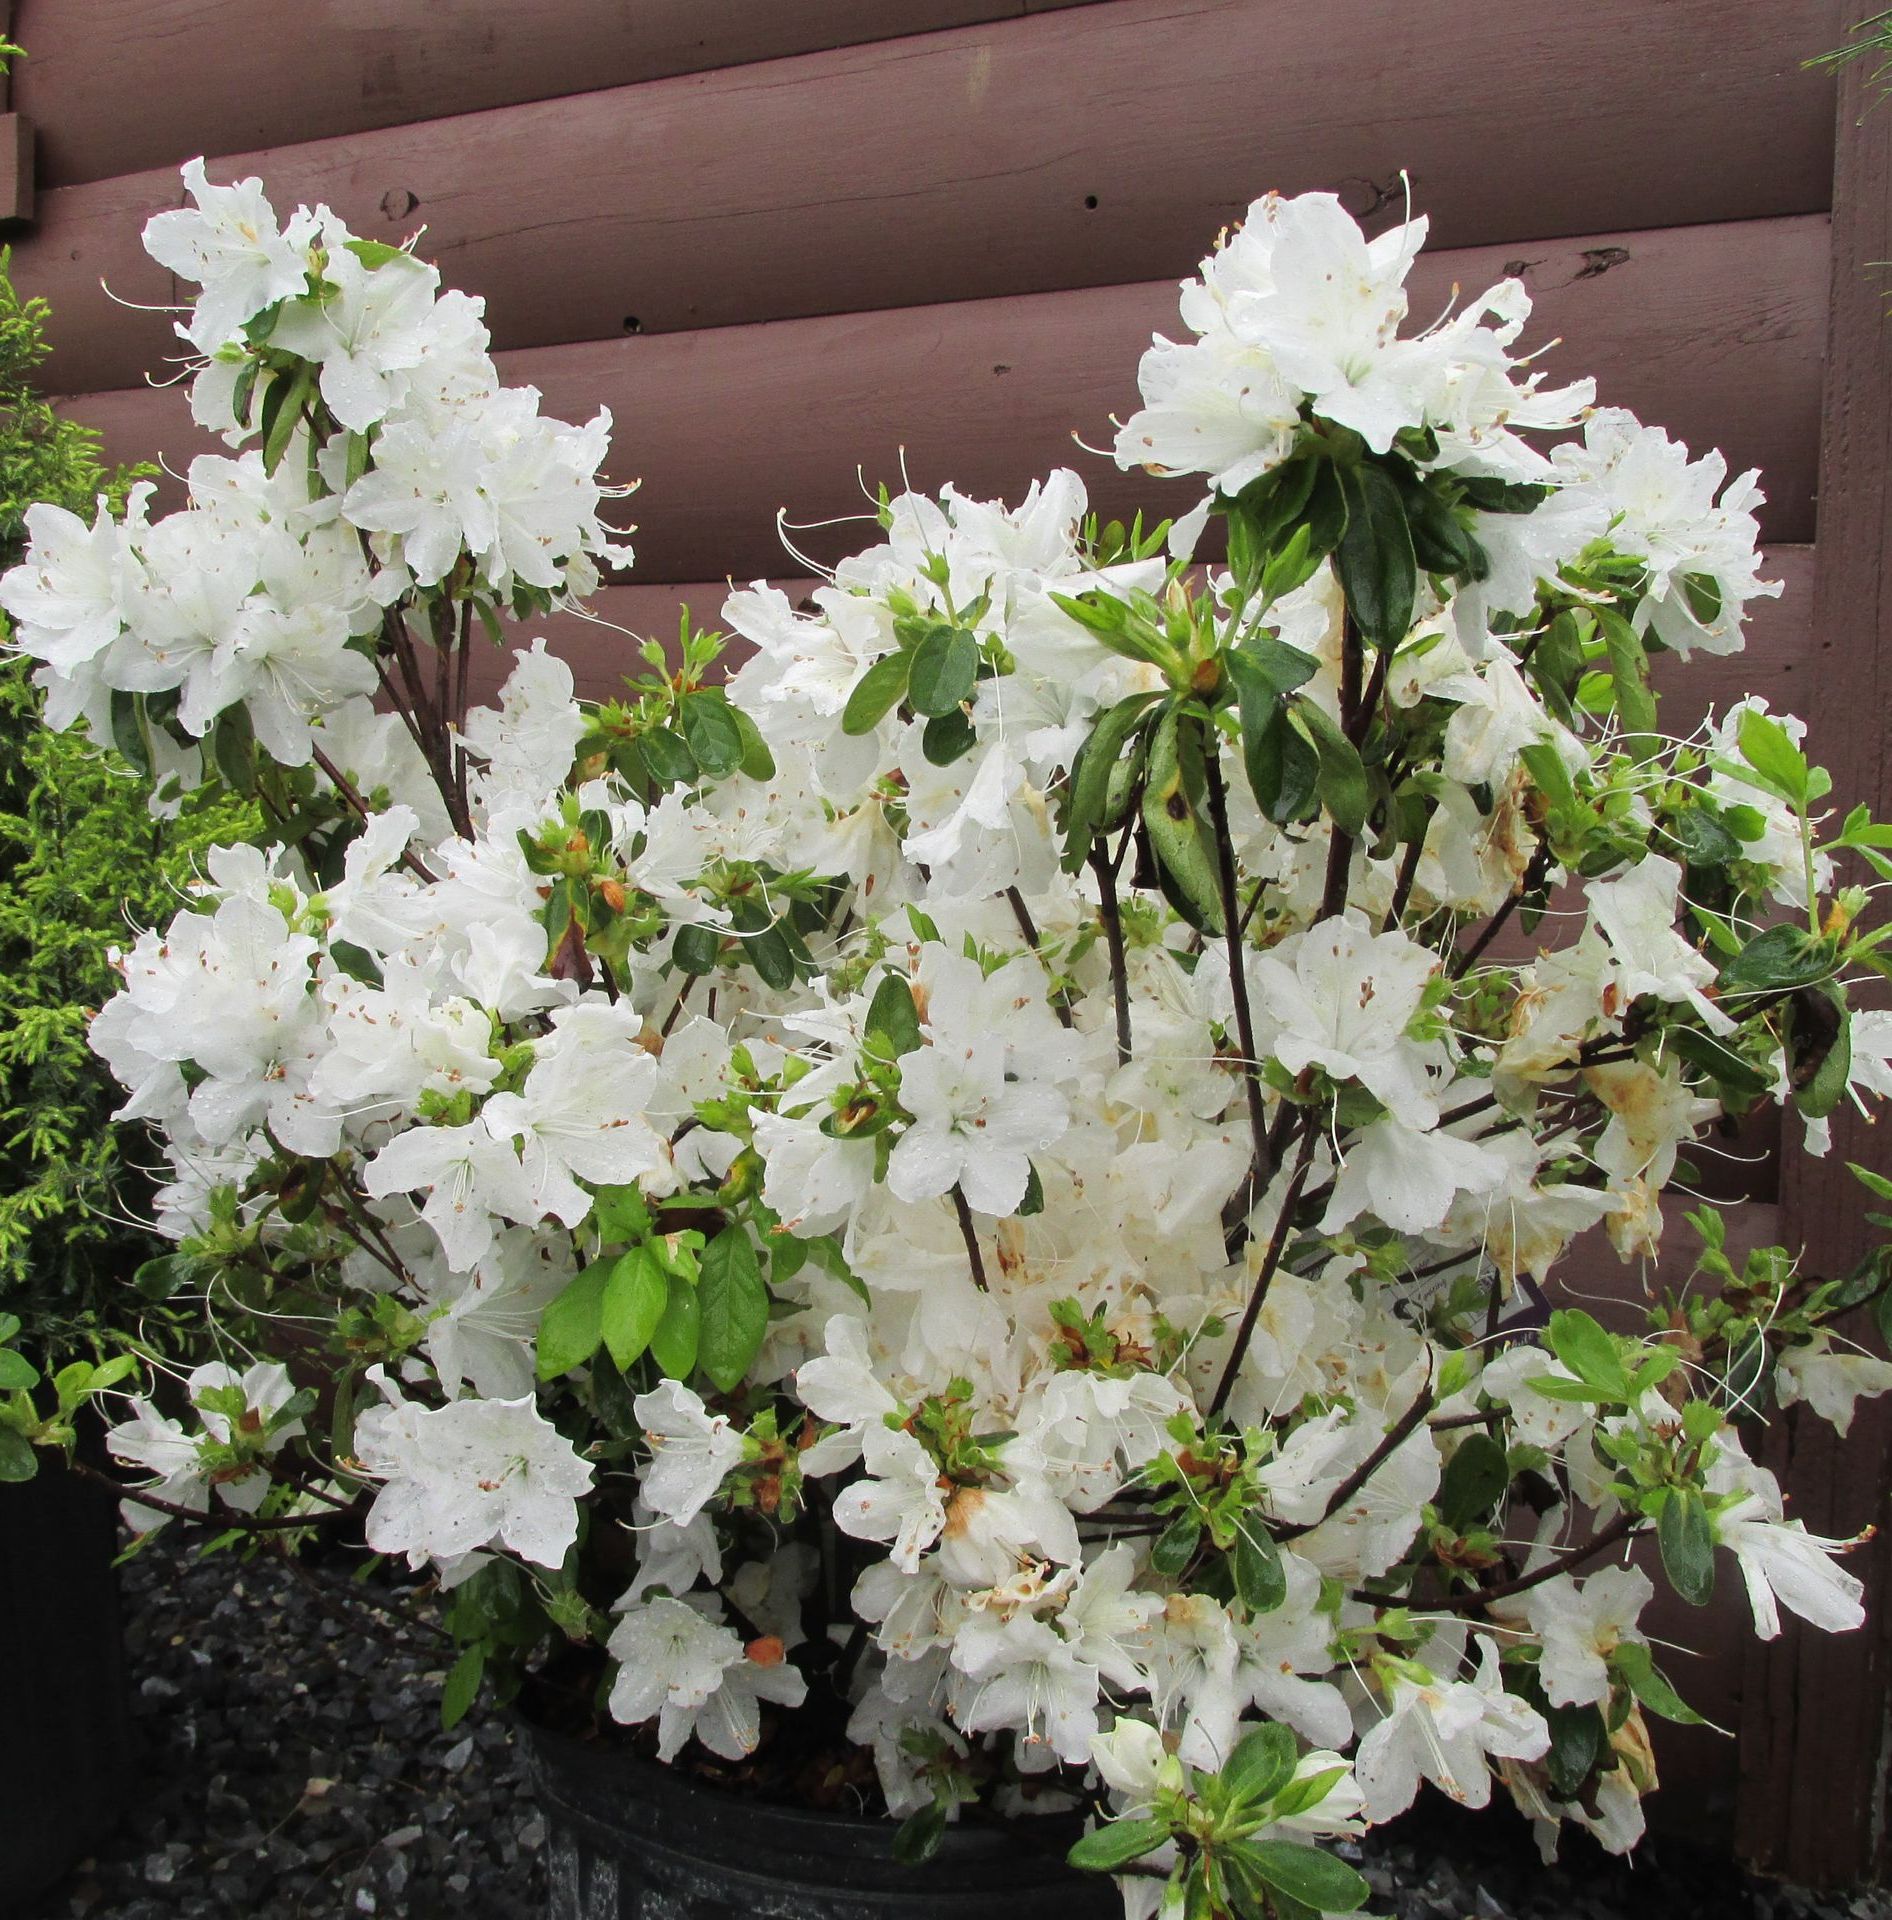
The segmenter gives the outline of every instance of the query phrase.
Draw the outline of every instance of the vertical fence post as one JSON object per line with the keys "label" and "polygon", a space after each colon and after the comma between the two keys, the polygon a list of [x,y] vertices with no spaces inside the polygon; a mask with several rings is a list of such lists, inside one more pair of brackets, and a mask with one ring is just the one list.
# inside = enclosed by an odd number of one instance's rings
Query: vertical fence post
{"label": "vertical fence post", "polygon": [[[1763,1455],[1790,1492],[1790,1511],[1817,1533],[1847,1536],[1879,1528],[1845,1563],[1868,1583],[1869,1622],[1857,1633],[1827,1636],[1789,1617],[1779,1641],[1754,1647],[1746,1659],[1737,1849],[1758,1868],[1810,1883],[1832,1885],[1892,1877],[1887,1821],[1892,1764],[1892,1406],[1863,1405],[1847,1444],[1800,1408],[1773,1418]],[[1816,760],[1832,770],[1837,805],[1867,801],[1883,816],[1892,800],[1892,106],[1870,83],[1871,57],[1852,62],[1841,75],[1837,113],[1829,322],[1823,394],[1812,661],[1805,710]],[[1864,1191],[1846,1170],[1849,1159],[1884,1170],[1892,1156],[1892,1120],[1868,1129],[1849,1111],[1834,1115],[1834,1147],[1824,1160],[1809,1159],[1791,1138],[1782,1157],[1782,1243],[1805,1248],[1805,1272],[1834,1274],[1856,1262],[1868,1243]]]}

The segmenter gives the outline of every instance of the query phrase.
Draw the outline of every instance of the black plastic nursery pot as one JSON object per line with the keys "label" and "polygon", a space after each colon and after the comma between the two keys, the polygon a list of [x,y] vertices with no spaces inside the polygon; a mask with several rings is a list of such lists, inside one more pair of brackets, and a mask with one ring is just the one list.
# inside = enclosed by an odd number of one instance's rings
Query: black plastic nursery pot
{"label": "black plastic nursery pot", "polygon": [[891,1855],[895,1823],[774,1805],[717,1788],[633,1755],[599,1751],[521,1721],[539,1804],[547,1821],[548,1920],[1119,1920],[1123,1907],[1111,1881],[1068,1869],[1056,1848],[1033,1846],[1007,1829],[964,1824],[949,1828],[938,1854],[923,1867],[902,1866]]}
{"label": "black plastic nursery pot", "polygon": [[116,1573],[115,1503],[111,1495],[44,1459],[35,1479],[0,1486],[0,1646],[4,1646],[4,1738],[0,1738],[0,1916],[16,1915],[103,1839],[119,1820],[130,1779],[129,1731]]}

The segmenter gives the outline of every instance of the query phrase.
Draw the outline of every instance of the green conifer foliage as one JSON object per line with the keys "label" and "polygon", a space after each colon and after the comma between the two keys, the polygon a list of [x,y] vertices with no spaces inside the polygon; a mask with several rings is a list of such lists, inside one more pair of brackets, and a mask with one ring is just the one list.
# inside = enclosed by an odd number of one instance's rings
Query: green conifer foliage
{"label": "green conifer foliage", "polygon": [[[129,1324],[143,1305],[129,1286],[131,1273],[160,1246],[137,1221],[148,1195],[141,1132],[110,1125],[120,1094],[85,1042],[89,1016],[113,989],[108,948],[129,942],[130,928],[170,917],[202,847],[246,834],[245,815],[224,797],[158,821],[146,811],[143,784],[117,756],[74,734],[46,730],[26,662],[0,658],[0,1309],[20,1315],[32,1344],[58,1351],[103,1324]],[[101,467],[97,434],[57,415],[32,382],[48,351],[46,302],[19,296],[0,250],[0,569],[22,558],[26,510],[44,500],[91,519],[101,495],[117,510],[136,471]]]}

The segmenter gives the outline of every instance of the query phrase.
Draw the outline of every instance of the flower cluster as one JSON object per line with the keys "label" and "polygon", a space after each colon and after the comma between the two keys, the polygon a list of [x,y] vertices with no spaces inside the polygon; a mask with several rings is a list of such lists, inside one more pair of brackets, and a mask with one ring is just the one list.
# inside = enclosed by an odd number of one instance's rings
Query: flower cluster
{"label": "flower cluster", "polygon": [[32,556],[0,589],[63,715],[178,743],[250,719],[205,765],[277,809],[269,846],[223,850],[172,925],[140,936],[93,1037],[171,1161],[158,1217],[178,1246],[140,1285],[196,1293],[231,1337],[288,1300],[332,1336],[327,1431],[278,1365],[195,1375],[175,1417],[139,1401],[112,1446],[173,1509],[221,1499],[290,1531],[343,1523],[452,1588],[465,1674],[516,1692],[554,1644],[590,1651],[612,1713],[671,1762],[816,1744],[928,1846],[964,1802],[1106,1813],[1072,1857],[1125,1877],[1129,1910],[1351,1911],[1366,1884],[1315,1841],[1398,1815],[1423,1784],[1633,1845],[1656,1776],[1644,1716],[1690,1719],[1638,1623],[1654,1584],[1623,1552],[1650,1534],[1666,1580],[1700,1604],[1730,1555],[1765,1637],[1787,1609],[1831,1630],[1860,1623],[1860,1589],[1750,1457],[1739,1422],[1776,1399],[1845,1424],[1892,1376],[1835,1318],[1888,1296],[1886,1254],[1819,1276],[1776,1247],[1734,1264],[1711,1206],[1690,1282],[1604,1324],[1545,1297],[1570,1244],[1597,1232],[1646,1280],[1712,1121],[1793,1106],[1815,1152],[1837,1105],[1892,1094],[1892,1020],[1848,1003],[1879,942],[1840,858],[1892,879],[1892,829],[1831,811],[1798,723],[1750,699],[1686,741],[1659,732],[1650,654],[1735,647],[1759,578],[1752,484],[1511,358],[1529,303],[1509,281],[1422,334],[1401,334],[1418,221],[1369,242],[1329,198],[1264,199],[1182,292],[1192,344],[1152,348],[1119,459],[1209,477],[1207,498],[1175,525],[1099,525],[1075,474],[1053,473],[1014,508],[946,493],[884,499],[875,540],[798,605],[758,582],[721,610],[749,652],[725,681],[715,634],[642,647],[621,699],[585,707],[542,645],[520,652],[494,707],[456,701],[475,633],[585,587],[612,544],[596,522],[603,427],[558,428],[492,380],[476,309],[409,256],[349,241],[323,209],[278,225],[256,186],[212,188],[192,171],[198,210],[153,222],[152,251],[196,281],[197,408],[263,448],[192,468],[193,505],[157,523],[37,519]]}
{"label": "flower cluster", "polygon": [[189,467],[190,509],[148,523],[152,487],[139,485],[122,520],[101,513],[91,526],[55,505],[29,508],[30,562],[10,575],[3,602],[25,652],[38,660],[51,725],[83,720],[95,738],[125,745],[135,761],[186,778],[199,741],[241,727],[282,768],[310,762],[315,722],[363,727],[377,683],[375,643],[393,607],[413,588],[438,588],[452,568],[478,589],[460,602],[521,611],[590,592],[617,550],[598,518],[610,418],[605,410],[582,429],[540,417],[536,390],[500,386],[479,301],[441,288],[438,272],[406,251],[354,237],[328,208],[301,209],[283,229],[254,179],[219,188],[195,160],[183,172],[194,206],[153,217],[144,236],[153,258],[202,290],[180,335],[205,357],[190,383],[193,417],[240,453],[196,458]]}

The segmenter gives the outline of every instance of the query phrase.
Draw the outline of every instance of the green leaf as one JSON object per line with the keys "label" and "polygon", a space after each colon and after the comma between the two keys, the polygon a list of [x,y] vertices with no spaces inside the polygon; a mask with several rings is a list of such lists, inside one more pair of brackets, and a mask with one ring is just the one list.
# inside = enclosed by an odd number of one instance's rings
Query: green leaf
{"label": "green leaf", "polygon": [[1282,713],[1283,693],[1257,659],[1237,648],[1223,655],[1224,664],[1235,690],[1245,771],[1258,804],[1266,809],[1268,798],[1279,790],[1279,753],[1271,750],[1271,742],[1278,749],[1278,738],[1270,733]]}
{"label": "green leaf", "polygon": [[1105,647],[1123,657],[1167,668],[1174,664],[1174,650],[1161,635],[1143,621],[1120,599],[1096,590],[1088,598],[1078,599],[1055,592],[1047,594],[1051,601],[1086,630]]}
{"label": "green leaf", "polygon": [[1689,1028],[1671,1028],[1665,1037],[1682,1059],[1717,1081],[1727,1097],[1736,1101],[1752,1101],[1766,1092],[1773,1083],[1717,1037]]}
{"label": "green leaf", "polygon": [[701,976],[713,972],[719,964],[722,936],[717,929],[693,922],[677,927],[672,944],[672,958],[677,967],[684,973]]}
{"label": "green leaf", "polygon": [[34,1449],[17,1431],[7,1427],[0,1427],[0,1483],[19,1483],[34,1479],[37,1469],[37,1461]]}
{"label": "green leaf", "polygon": [[1451,577],[1475,576],[1476,545],[1454,511],[1433,487],[1418,479],[1400,489],[1417,563],[1425,572]]}
{"label": "green leaf", "polygon": [[1317,1848],[1281,1841],[1262,1840],[1245,1844],[1244,1851],[1251,1855],[1256,1871],[1271,1886],[1320,1913],[1341,1913],[1357,1911],[1371,1895],[1366,1879],[1343,1861]]}
{"label": "green leaf", "polygon": [[1688,1705],[1656,1667],[1649,1647],[1641,1642],[1619,1642],[1611,1658],[1611,1663],[1643,1706],[1662,1719],[1681,1724],[1703,1724],[1703,1717]]}
{"label": "green leaf", "polygon": [[41,1376],[38,1369],[23,1355],[11,1349],[0,1347],[0,1392],[29,1391],[38,1385]]}
{"label": "green leaf", "polygon": [[1277,825],[1303,820],[1314,803],[1321,769],[1318,754],[1300,730],[1291,724],[1285,705],[1271,719],[1258,737],[1244,733],[1243,745],[1244,760],[1254,794],[1265,815]]}
{"label": "green leaf", "polygon": [[596,1265],[582,1269],[547,1307],[541,1321],[537,1341],[537,1376],[542,1380],[551,1380],[589,1361],[600,1345],[602,1302],[605,1284],[605,1269]]}
{"label": "green leaf", "polygon": [[1103,812],[1112,772],[1124,756],[1125,746],[1151,704],[1159,697],[1154,691],[1132,694],[1111,707],[1098,721],[1078,753],[1071,772],[1065,824],[1067,870],[1074,870],[1081,862]]}
{"label": "green leaf", "polygon": [[1195,1555],[1201,1534],[1201,1523],[1193,1511],[1185,1510],[1174,1517],[1157,1538],[1151,1549],[1150,1562],[1153,1571],[1165,1579],[1175,1579],[1183,1573]]}
{"label": "green leaf", "polygon": [[[61,1413],[65,1413],[78,1405],[91,1390],[97,1370],[90,1362],[75,1361],[60,1369],[53,1378]],[[239,1403],[230,1409],[233,1418],[241,1417],[246,1405]],[[200,1393],[197,1397],[200,1404],[209,1404],[209,1395]]]}
{"label": "green leaf", "polygon": [[1542,1711],[1552,1739],[1545,1761],[1551,1787],[1558,1798],[1568,1800],[1576,1798],[1599,1760],[1608,1750],[1608,1733],[1602,1717],[1594,1705],[1570,1707],[1547,1703]]}
{"label": "green leaf", "polygon": [[265,473],[273,475],[280,463],[295,429],[302,419],[315,385],[315,370],[310,363],[300,362],[292,372],[285,370],[272,385],[264,400],[261,419],[263,437],[262,454]]}
{"label": "green leaf", "polygon": [[1258,591],[1263,606],[1270,606],[1308,581],[1319,567],[1326,554],[1315,550],[1312,528],[1304,523],[1296,526],[1287,541],[1274,552],[1261,572]]}
{"label": "green leaf", "polygon": [[370,272],[402,258],[409,258],[404,249],[375,240],[355,238],[343,242],[345,249],[354,254]]}
{"label": "green leaf", "polygon": [[744,748],[740,768],[747,778],[758,781],[767,781],[775,775],[776,767],[773,755],[754,720],[740,709],[730,708]]}
{"label": "green leaf", "polygon": [[1395,648],[1411,630],[1417,583],[1417,570],[1410,529],[1398,487],[1384,467],[1366,462],[1343,476],[1349,518],[1335,553],[1336,571],[1350,611],[1367,643],[1381,650]]}
{"label": "green leaf", "polygon": [[1810,985],[1827,977],[1832,971],[1832,959],[1825,946],[1789,924],[1772,926],[1754,938],[1723,969],[1716,986],[1720,996],[1749,993],[1774,992]]}
{"label": "green leaf", "polygon": [[1448,1525],[1459,1531],[1494,1510],[1509,1485],[1511,1476],[1505,1448],[1488,1433],[1473,1431],[1462,1439],[1443,1472],[1438,1499],[1441,1515]]}
{"label": "green leaf", "polygon": [[1258,1514],[1245,1514],[1236,1522],[1236,1534],[1231,1554],[1233,1573],[1238,1596],[1253,1615],[1273,1612],[1285,1603],[1287,1596],[1287,1579],[1279,1547]]}
{"label": "green leaf", "polygon": [[[9,1343],[17,1337],[21,1330],[22,1323],[18,1315],[10,1312],[0,1312],[0,1345]],[[1854,1172],[1859,1173],[1863,1172],[1855,1165]]]}
{"label": "green leaf", "polygon": [[1658,1542],[1665,1571],[1679,1596],[1691,1606],[1706,1605],[1715,1586],[1713,1527],[1701,1492],[1693,1487],[1673,1488],[1663,1505],[1658,1522]]}
{"label": "green leaf", "polygon": [[1797,990],[1789,1001],[1785,1041],[1796,1108],[1808,1119],[1821,1119],[1833,1112],[1848,1089],[1851,1060],[1851,1022],[1844,998],[1831,984]]}
{"label": "green leaf", "polygon": [[649,1350],[666,1376],[682,1380],[688,1378],[696,1364],[700,1333],[701,1312],[695,1285],[672,1276],[663,1313],[651,1336]]}
{"label": "green leaf", "polygon": [[652,779],[661,786],[685,786],[696,782],[699,771],[696,759],[687,741],[679,734],[660,727],[639,735],[637,743]]}
{"label": "green leaf", "polygon": [[165,1300],[190,1282],[197,1263],[191,1256],[173,1253],[145,1261],[135,1271],[132,1277],[133,1287],[144,1299],[155,1302]]}
{"label": "green leaf", "polygon": [[953,711],[971,697],[976,682],[979,654],[976,636],[961,628],[941,624],[931,628],[912,651],[907,695],[916,713],[938,718]]}
{"label": "green leaf", "polygon": [[1741,857],[1741,843],[1714,813],[1698,804],[1678,809],[1669,823],[1669,831],[1682,850],[1686,864],[1697,869],[1723,866]]}
{"label": "green leaf", "polygon": [[1222,1770],[1221,1779],[1238,1796],[1257,1804],[1271,1800],[1292,1778],[1298,1762],[1298,1743],[1286,1727],[1274,1722],[1256,1727],[1239,1741]]}
{"label": "green leaf", "polygon": [[869,1005],[865,1023],[866,1034],[883,1036],[893,1057],[898,1058],[920,1046],[923,1038],[909,979],[895,971],[882,974]]}
{"label": "green leaf", "polygon": [[592,1222],[604,1242],[622,1244],[641,1240],[651,1232],[653,1223],[651,1212],[640,1191],[632,1184],[598,1189],[594,1196]]}
{"label": "green leaf", "polygon": [[463,1649],[448,1673],[442,1689],[440,1713],[443,1730],[450,1731],[459,1724],[476,1700],[483,1678],[487,1650],[482,1642]]}
{"label": "green leaf", "polygon": [[796,972],[792,951],[781,927],[778,923],[744,941],[741,946],[744,956],[766,985],[777,991],[784,991],[794,983]]}
{"label": "green leaf", "polygon": [[1274,468],[1244,488],[1228,516],[1231,565],[1240,579],[1246,577],[1243,569],[1235,567],[1235,555],[1242,553],[1252,568],[1307,505],[1317,477],[1322,470],[1332,473],[1325,463],[1310,456],[1295,459]]}
{"label": "green leaf", "polygon": [[110,716],[113,747],[135,771],[149,779],[152,772],[152,763],[141,719],[138,695],[114,688],[110,696]]}
{"label": "green leaf", "polygon": [[1615,710],[1623,730],[1625,751],[1636,761],[1647,759],[1654,750],[1654,734],[1657,724],[1657,703],[1649,682],[1647,652],[1641,639],[1623,616],[1608,608],[1597,608],[1596,615],[1605,646],[1615,698]]}
{"label": "green leaf", "polygon": [[1261,676],[1282,700],[1313,677],[1318,670],[1318,661],[1311,655],[1265,632],[1252,634],[1239,645],[1222,655],[1225,665],[1232,667],[1238,657]]}
{"label": "green leaf", "polygon": [[961,707],[955,706],[947,713],[928,720],[922,732],[922,751],[929,764],[947,767],[962,758],[977,745],[977,734],[971,720]]}
{"label": "green leaf", "polygon": [[1202,779],[1203,748],[1199,722],[1171,708],[1159,721],[1151,744],[1148,776],[1143,803],[1143,818],[1156,859],[1175,885],[1179,906],[1199,926],[1210,932],[1220,931],[1222,919],[1213,842],[1195,801]]}
{"label": "green leaf", "polygon": [[1546,1337],[1554,1355],[1580,1379],[1599,1392],[1627,1401],[1632,1393],[1628,1375],[1614,1340],[1592,1316],[1578,1309],[1564,1309],[1551,1314]]}
{"label": "green leaf", "polygon": [[646,1350],[663,1315],[670,1288],[669,1279],[647,1246],[632,1247],[610,1265],[602,1296],[600,1322],[602,1339],[619,1371],[627,1371]]}
{"label": "green leaf", "polygon": [[686,694],[679,703],[678,716],[682,734],[702,772],[719,779],[739,769],[745,757],[744,739],[731,708],[721,694],[699,691]]}
{"label": "green leaf", "polygon": [[940,1799],[933,1799],[902,1821],[893,1838],[892,1851],[895,1861],[906,1866],[922,1866],[938,1853],[947,1829],[949,1809]]}
{"label": "green leaf", "polygon": [[756,1254],[745,1227],[729,1226],[709,1243],[702,1256],[698,1294],[700,1325],[697,1365],[721,1391],[729,1392],[739,1384],[760,1347],[767,1330],[769,1301],[759,1270]]}
{"label": "green leaf", "polygon": [[1288,711],[1297,729],[1311,741],[1319,760],[1317,783],[1320,799],[1342,832],[1357,837],[1365,828],[1369,814],[1370,790],[1361,756],[1336,723],[1317,703],[1304,698],[1296,700]]}
{"label": "green leaf", "polygon": [[1087,1833],[1072,1846],[1066,1858],[1072,1866],[1091,1871],[1112,1872],[1136,1860],[1164,1844],[1171,1837],[1169,1822],[1150,1818],[1112,1821]]}
{"label": "green leaf", "polygon": [[226,785],[236,794],[248,794],[255,782],[255,743],[253,726],[247,706],[239,702],[218,715],[211,737],[212,757],[218,773]]}
{"label": "green leaf", "polygon": [[843,709],[842,726],[844,733],[855,737],[871,732],[886,714],[896,706],[906,692],[913,655],[903,650],[886,655],[871,665],[853,688]]}
{"label": "green leaf", "polygon": [[1804,811],[1810,796],[1808,762],[1779,721],[1750,707],[1743,710],[1737,736],[1740,753],[1747,765],[1772,791]]}

